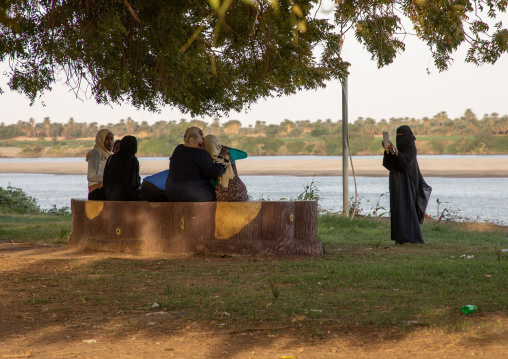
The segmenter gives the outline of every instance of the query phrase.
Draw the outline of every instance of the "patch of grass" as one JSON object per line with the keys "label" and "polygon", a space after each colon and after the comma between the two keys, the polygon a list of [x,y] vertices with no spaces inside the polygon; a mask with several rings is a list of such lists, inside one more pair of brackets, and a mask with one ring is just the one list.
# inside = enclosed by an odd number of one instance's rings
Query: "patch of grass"
{"label": "patch of grass", "polygon": [[51,303],[51,299],[39,297],[34,295],[29,301],[30,304],[35,305],[50,303]]}
{"label": "patch of grass", "polygon": [[279,138],[284,142],[316,142],[320,140],[320,138],[318,137],[300,137],[302,138],[296,137],[288,137],[284,138]]}
{"label": "patch of grass", "polygon": [[66,238],[71,230],[71,214],[58,215],[40,214],[36,215],[18,214],[4,214],[0,213],[0,241],[6,242],[27,243],[39,242],[56,244],[59,243],[66,243]]}
{"label": "patch of grass", "polygon": [[463,138],[474,140],[474,136],[429,136],[421,135],[419,136],[418,137],[418,141],[457,141]]}
{"label": "patch of grass", "polygon": [[[402,333],[417,327],[448,332],[464,331],[489,316],[504,315],[508,304],[508,253],[500,250],[508,247],[507,228],[499,227],[479,230],[466,223],[441,222],[436,232],[436,221],[428,221],[422,226],[426,245],[391,246],[389,218],[361,218],[350,219],[332,215],[323,215],[318,217],[318,233],[328,251],[321,257],[263,257],[228,257],[202,256],[168,259],[112,258],[78,262],[71,260],[44,260],[36,267],[28,266],[16,270],[14,280],[10,279],[9,293],[21,293],[36,302],[52,299],[43,305],[56,310],[97,310],[108,313],[127,315],[144,311],[148,314],[162,311],[189,321],[199,320],[234,327],[248,326],[265,323],[275,326],[305,324],[315,338],[326,336],[328,322],[348,328],[361,326],[386,329]],[[11,215],[3,218],[1,223],[35,223],[39,226],[51,217],[28,216],[23,220]],[[477,304],[478,312],[465,316],[460,309],[466,304]],[[52,235],[56,240],[65,223],[59,223]],[[31,241],[41,240],[36,231],[32,230]],[[70,218],[61,217],[63,221],[70,225]]]}

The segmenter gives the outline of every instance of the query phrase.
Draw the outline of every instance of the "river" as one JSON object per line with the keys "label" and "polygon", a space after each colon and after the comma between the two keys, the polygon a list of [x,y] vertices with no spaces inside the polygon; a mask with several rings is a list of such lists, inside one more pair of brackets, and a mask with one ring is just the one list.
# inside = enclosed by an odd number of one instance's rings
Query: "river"
{"label": "river", "polygon": [[[429,177],[425,179],[433,189],[427,213],[435,217],[445,209],[451,212],[454,217],[482,222],[486,221],[508,225],[508,178],[469,178]],[[320,199],[318,203],[322,209],[334,212],[342,211],[342,177],[331,176],[315,177],[268,176],[241,176],[247,187],[252,200],[263,199],[267,200],[296,199],[303,190],[314,181]],[[71,198],[87,198],[87,183],[85,175],[22,174],[14,173],[0,173],[0,187],[5,188],[9,185],[22,189],[30,196],[36,198],[41,208],[47,209],[55,205],[59,208],[69,206]],[[372,214],[376,208],[386,208],[382,212],[386,212],[389,207],[388,188],[388,177],[356,177],[356,184],[359,206],[363,215]],[[41,161],[82,161],[82,159],[50,159],[0,159],[0,163],[12,161],[36,162]],[[355,178],[349,177],[349,197],[353,198],[355,194]],[[270,159],[277,160],[277,156]],[[257,160],[254,156],[251,160]]]}

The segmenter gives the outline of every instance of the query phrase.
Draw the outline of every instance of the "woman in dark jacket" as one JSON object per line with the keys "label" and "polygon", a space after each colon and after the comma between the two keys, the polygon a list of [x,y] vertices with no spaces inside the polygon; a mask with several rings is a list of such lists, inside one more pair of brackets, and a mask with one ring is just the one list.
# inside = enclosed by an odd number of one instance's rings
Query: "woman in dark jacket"
{"label": "woman in dark jacket", "polygon": [[176,147],[170,158],[170,169],[166,183],[166,194],[168,201],[175,202],[199,202],[216,201],[214,186],[210,183],[210,178],[216,179],[225,172],[224,164],[214,163],[209,155],[205,150],[201,148],[203,144],[203,132],[198,127],[191,127],[186,130],[184,138],[185,145],[180,144]]}
{"label": "woman in dark jacket", "polygon": [[137,141],[135,136],[126,136],[121,139],[120,151],[110,157],[106,164],[104,172],[104,189],[107,200],[116,201],[140,201],[144,200],[139,191],[140,184],[139,167],[139,162],[135,155],[137,151]]}
{"label": "woman in dark jacket", "polygon": [[390,211],[391,213],[391,239],[397,244],[402,244],[407,242],[416,243],[424,243],[421,227],[430,195],[432,189],[424,180],[419,168],[417,160],[417,151],[415,143],[415,138],[409,126],[405,125],[397,129],[396,143],[397,145],[396,149],[391,142],[386,147],[383,143],[384,153],[383,166],[389,170]]}

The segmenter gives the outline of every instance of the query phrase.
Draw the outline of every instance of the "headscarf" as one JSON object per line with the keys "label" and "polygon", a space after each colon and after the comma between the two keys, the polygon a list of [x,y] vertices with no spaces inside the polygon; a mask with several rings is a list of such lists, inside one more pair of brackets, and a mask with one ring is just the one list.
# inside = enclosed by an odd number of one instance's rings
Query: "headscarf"
{"label": "headscarf", "polygon": [[[189,127],[186,131],[184,137],[184,145],[187,147],[196,147],[196,144],[199,148],[201,146],[203,138],[203,134],[202,130],[198,127],[192,126],[194,127]],[[198,141],[197,143],[195,142]]]}
{"label": "headscarf", "polygon": [[133,201],[142,200],[141,194],[137,193],[140,186],[139,163],[135,155],[137,151],[137,139],[133,136],[128,135],[123,137],[120,143],[120,150],[109,158],[106,164],[104,172],[104,191],[108,200],[124,200]]}
{"label": "headscarf", "polygon": [[[410,127],[406,125],[403,125],[398,128],[396,132],[397,133],[396,140],[396,146],[398,150],[404,152],[409,146],[413,147],[411,145],[416,139]],[[401,133],[401,135],[397,134]]]}
{"label": "headscarf", "polygon": [[109,159],[108,158],[111,154],[111,152],[105,148],[104,143],[107,136],[107,135],[112,132],[108,129],[103,129],[99,130],[96,136],[94,148],[87,153],[86,156],[86,161],[88,162],[90,156],[92,151],[94,150],[98,150],[105,159]]}
{"label": "headscarf", "polygon": [[207,151],[214,162],[216,161],[219,155],[222,148],[222,147],[215,135],[208,135],[204,137],[204,147],[206,151]]}
{"label": "headscarf", "polygon": [[123,137],[120,143],[120,149],[118,153],[115,155],[117,155],[121,158],[126,158],[134,156],[137,152],[137,141],[136,137],[129,135]]}
{"label": "headscarf", "polygon": [[[222,147],[215,135],[207,135],[204,139],[204,149],[208,152],[214,163],[217,162],[224,162],[224,158],[218,158],[221,151]],[[226,169],[223,175],[218,178],[218,184],[225,188],[228,188],[229,181],[235,177],[235,175],[231,163]],[[231,161],[230,157],[228,160]]]}

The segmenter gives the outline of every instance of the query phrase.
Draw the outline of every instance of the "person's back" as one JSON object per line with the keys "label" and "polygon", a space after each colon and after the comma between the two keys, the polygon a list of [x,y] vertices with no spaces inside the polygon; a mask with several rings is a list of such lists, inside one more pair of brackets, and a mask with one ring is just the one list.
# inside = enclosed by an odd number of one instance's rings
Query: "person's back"
{"label": "person's back", "polygon": [[206,151],[196,148],[186,147],[183,145],[178,145],[171,157],[171,167],[166,184],[166,195],[169,201],[180,202],[192,202],[215,201],[215,191],[208,179],[219,177],[224,171],[223,167],[218,164],[214,164]]}
{"label": "person's back", "polygon": [[121,141],[119,152],[111,156],[107,162],[104,173],[104,189],[107,200],[118,201],[135,201],[144,200],[139,191],[140,184],[139,167],[139,163],[135,155],[137,151],[137,142],[135,136],[125,136]]}
{"label": "person's back", "polygon": [[166,195],[168,200],[174,202],[198,202],[215,201],[215,192],[213,187],[209,180],[211,178],[217,178],[226,171],[223,166],[219,164],[214,164],[212,160],[206,151],[200,148],[203,141],[203,135],[201,129],[194,127],[190,127],[186,132],[184,137],[185,145],[178,145],[171,156],[171,166],[166,183]]}

